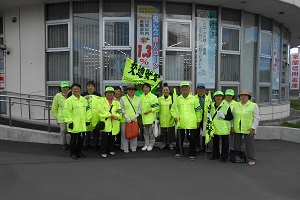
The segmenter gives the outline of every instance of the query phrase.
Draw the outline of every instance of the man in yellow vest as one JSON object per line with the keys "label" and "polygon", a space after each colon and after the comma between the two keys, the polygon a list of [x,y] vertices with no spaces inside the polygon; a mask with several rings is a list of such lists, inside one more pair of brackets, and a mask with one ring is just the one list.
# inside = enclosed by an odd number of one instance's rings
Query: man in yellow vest
{"label": "man in yellow vest", "polygon": [[255,158],[254,140],[255,130],[257,129],[260,117],[259,114],[259,109],[257,104],[250,101],[252,96],[250,92],[246,90],[241,90],[238,96],[240,100],[241,101],[236,103],[233,107],[234,127],[234,150],[239,151],[241,151],[242,142],[242,138],[244,135],[246,149],[246,153],[248,164],[251,166],[255,165],[256,157]]}
{"label": "man in yellow vest", "polygon": [[195,161],[196,152],[196,148],[197,134],[199,134],[196,129],[200,127],[200,122],[202,118],[202,110],[200,106],[199,101],[194,95],[190,94],[190,84],[187,82],[181,82],[180,88],[182,95],[178,96],[176,101],[177,107],[176,109],[174,103],[171,110],[172,117],[174,117],[175,121],[180,123],[178,128],[180,132],[177,137],[176,144],[176,151],[175,158],[177,159],[181,157],[182,147],[185,136],[186,134],[189,141],[189,157],[191,161]]}

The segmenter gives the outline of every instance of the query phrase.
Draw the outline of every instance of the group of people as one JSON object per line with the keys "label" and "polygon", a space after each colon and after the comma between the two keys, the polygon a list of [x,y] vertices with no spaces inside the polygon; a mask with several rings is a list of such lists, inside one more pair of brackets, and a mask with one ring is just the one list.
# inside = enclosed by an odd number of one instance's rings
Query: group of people
{"label": "group of people", "polygon": [[[211,160],[219,160],[223,163],[227,162],[229,149],[230,144],[234,150],[241,151],[242,139],[244,137],[246,149],[245,150],[249,166],[255,165],[254,135],[259,122],[259,109],[256,103],[250,101],[252,96],[251,92],[242,89],[238,95],[239,101],[234,101],[234,90],[230,89],[225,90],[225,94],[221,91],[215,91],[211,99],[206,93],[205,83],[197,83],[197,94],[193,96],[189,82],[182,82],[180,85],[180,95],[175,97],[171,96],[171,91],[168,85],[164,84],[162,90],[162,96],[158,97],[153,94],[153,89],[150,84],[146,83],[129,84],[124,95],[120,87],[106,87],[103,98],[99,93],[95,91],[95,84],[92,80],[86,84],[87,91],[81,94],[81,85],[74,83],[70,88],[68,82],[61,82],[60,92],[56,94],[53,100],[52,113],[60,125],[61,137],[61,141],[63,149],[68,149],[68,145],[66,139],[66,134],[70,133],[71,137],[70,142],[70,151],[72,159],[85,158],[81,150],[86,150],[91,147],[96,150],[100,150],[101,157],[105,158],[109,155],[115,155],[115,142],[120,143],[120,148],[124,153],[135,152],[137,149],[137,137],[130,139],[126,139],[125,134],[125,128],[126,124],[137,121],[141,119],[140,133],[142,133],[144,140],[144,146],[140,149],[143,151],[152,151],[156,138],[154,134],[154,122],[157,118],[160,123],[162,142],[160,149],[168,148],[172,151],[175,146],[175,159],[181,158],[184,154],[183,149],[183,144],[186,136],[189,144],[189,150],[188,155],[190,160],[195,160],[197,152],[204,151],[210,153],[210,149],[205,141],[206,126],[209,120],[214,128],[214,133],[212,139],[212,155]],[[91,141],[91,132],[93,136]]]}

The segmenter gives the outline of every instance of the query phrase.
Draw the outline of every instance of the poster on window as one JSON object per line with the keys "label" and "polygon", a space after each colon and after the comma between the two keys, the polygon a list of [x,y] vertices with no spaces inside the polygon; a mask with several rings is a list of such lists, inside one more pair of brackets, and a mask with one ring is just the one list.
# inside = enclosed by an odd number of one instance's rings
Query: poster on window
{"label": "poster on window", "polygon": [[137,62],[144,67],[159,73],[159,66],[160,44],[160,19],[159,6],[142,5],[138,5],[137,8]]}
{"label": "poster on window", "polygon": [[215,75],[216,55],[217,33],[217,24],[216,11],[201,10],[197,10],[197,14],[196,21],[197,25],[196,34],[196,46],[197,50],[196,56],[197,78],[197,83],[201,82],[205,84],[207,88],[211,88],[211,89],[215,88]]}
{"label": "poster on window", "polygon": [[273,42],[273,57],[272,74],[272,89],[275,90],[279,90],[279,82],[280,64],[280,54],[281,34],[280,30],[278,27],[274,27]]}
{"label": "poster on window", "polygon": [[293,90],[298,90],[299,88],[299,54],[297,53],[293,53],[295,54],[291,54],[291,80],[290,89]]}

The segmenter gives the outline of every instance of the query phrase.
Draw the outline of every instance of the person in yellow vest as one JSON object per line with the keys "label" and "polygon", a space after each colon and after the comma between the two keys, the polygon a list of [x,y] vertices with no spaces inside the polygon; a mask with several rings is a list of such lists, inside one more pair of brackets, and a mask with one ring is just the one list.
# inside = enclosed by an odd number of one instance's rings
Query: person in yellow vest
{"label": "person in yellow vest", "polygon": [[[124,95],[123,90],[121,86],[115,86],[114,89],[114,94],[115,100],[119,101],[120,102],[121,97]],[[118,150],[120,150],[121,144],[121,134],[117,134],[115,137],[115,148]],[[123,116],[121,115],[120,121],[121,123],[124,122]]]}
{"label": "person in yellow vest", "polygon": [[170,94],[170,90],[167,83],[164,83],[164,85],[162,91],[163,95],[162,96],[158,98],[159,106],[158,117],[160,122],[162,139],[163,139],[163,143],[160,149],[164,149],[167,145],[172,151],[173,149],[173,143],[175,140],[175,122],[173,117],[171,113],[171,109],[173,101],[172,97]]}
{"label": "person in yellow vest", "polygon": [[144,151],[152,151],[153,147],[155,143],[155,137],[153,132],[154,127],[154,123],[156,114],[155,114],[158,110],[158,106],[159,106],[157,97],[152,93],[149,91],[151,91],[151,87],[149,83],[144,83],[143,88],[144,94],[140,96],[142,105],[142,114],[143,128],[143,132],[145,143],[143,148],[141,149]]}
{"label": "person in yellow vest", "polygon": [[53,99],[52,105],[51,112],[53,116],[57,121],[57,122],[60,126],[61,141],[62,147],[65,150],[69,149],[68,148],[66,136],[67,134],[67,126],[64,120],[63,114],[64,104],[68,96],[69,88],[70,88],[69,83],[64,81],[60,83],[60,92],[55,95]]}
{"label": "person in yellow vest", "polygon": [[99,111],[100,121],[101,121],[105,122],[105,126],[102,131],[101,146],[100,144],[101,157],[106,158],[108,153],[113,156],[115,155],[114,147],[115,145],[115,135],[117,135],[120,131],[120,127],[121,111],[120,102],[116,101],[114,95],[114,88],[112,87],[107,87],[105,90],[105,96],[99,104],[100,106]]}
{"label": "person in yellow vest", "polygon": [[91,115],[91,111],[89,107],[86,99],[80,95],[81,87],[79,84],[75,83],[71,86],[72,95],[65,101],[63,115],[68,128],[67,129],[68,131],[71,135],[70,146],[71,158],[76,160],[79,158],[84,158],[86,157],[82,154],[82,150],[85,133],[86,132],[86,128],[90,123]]}
{"label": "person in yellow vest", "polygon": [[251,166],[255,165],[256,157],[255,158],[254,138],[255,132],[258,126],[260,118],[259,113],[259,109],[257,104],[250,101],[252,96],[250,91],[245,90],[241,90],[238,96],[240,101],[234,104],[233,109],[234,133],[234,150],[241,151],[242,142],[242,138],[244,135],[245,143],[247,160],[249,165]]}
{"label": "person in yellow vest", "polygon": [[186,134],[189,141],[189,159],[194,162],[196,155],[196,149],[197,135],[198,133],[196,129],[200,127],[200,123],[202,119],[202,110],[199,101],[195,96],[190,93],[190,84],[187,82],[182,82],[180,85],[181,95],[177,97],[177,107],[173,104],[171,111],[172,115],[177,123],[179,122],[179,135],[177,135],[176,146],[176,151],[175,158],[177,159],[181,157],[180,153],[182,152],[182,146]]}
{"label": "person in yellow vest", "polygon": [[[231,110],[232,110],[233,107],[236,102],[234,99],[234,90],[232,89],[227,89],[225,92],[225,97],[224,101],[230,106]],[[229,144],[231,149],[233,149],[233,144],[234,142],[233,143],[234,134],[233,136],[234,129],[232,125],[232,127],[230,133],[229,140]],[[233,124],[233,120],[232,123]]]}
{"label": "person in yellow vest", "polygon": [[[94,81],[88,81],[86,84],[86,91],[80,94],[84,97],[86,98],[91,109],[92,115],[92,122],[97,120],[98,118],[97,114],[97,105],[98,105],[96,101],[101,97],[101,94],[100,93],[96,91],[96,85]],[[91,123],[87,128],[87,131],[84,140],[83,147],[83,151],[85,151],[89,149],[91,147],[95,150],[99,150],[99,130],[95,130]],[[91,131],[93,136],[91,141]],[[94,117],[94,121],[93,119]]]}
{"label": "person in yellow vest", "polygon": [[[229,105],[224,101],[223,100],[224,95],[222,91],[216,91],[213,96],[214,102],[211,109],[210,113],[209,113],[212,118],[212,120],[215,132],[213,138],[213,148],[211,160],[215,160],[220,158],[220,154],[221,156],[221,162],[223,163],[227,162],[229,147],[229,136],[231,127],[231,123],[230,122],[233,118],[233,116]],[[220,136],[222,141],[222,145],[221,154],[220,153],[220,145],[219,147]]]}
{"label": "person in yellow vest", "polygon": [[136,96],[135,93],[135,87],[133,84],[129,84],[126,89],[127,94],[121,97],[120,101],[123,118],[121,125],[121,148],[124,152],[125,153],[129,153],[129,147],[128,143],[130,143],[130,148],[132,152],[136,152],[137,146],[137,137],[129,140],[125,138],[125,129],[126,123],[129,123],[133,121],[137,121],[137,117],[141,115],[142,110],[140,97]]}
{"label": "person in yellow vest", "polygon": [[[211,145],[210,144],[209,142],[206,147],[205,142],[205,132],[206,128],[205,128],[207,121],[208,106],[210,105],[209,99],[205,93],[206,91],[206,87],[204,83],[198,83],[196,86],[196,88],[197,94],[195,95],[199,101],[202,111],[202,119],[200,123],[200,127],[197,130],[198,133],[196,143],[196,152],[200,152],[201,150],[204,152],[211,153],[211,150],[207,147]],[[201,139],[200,141],[200,136],[202,136]]]}

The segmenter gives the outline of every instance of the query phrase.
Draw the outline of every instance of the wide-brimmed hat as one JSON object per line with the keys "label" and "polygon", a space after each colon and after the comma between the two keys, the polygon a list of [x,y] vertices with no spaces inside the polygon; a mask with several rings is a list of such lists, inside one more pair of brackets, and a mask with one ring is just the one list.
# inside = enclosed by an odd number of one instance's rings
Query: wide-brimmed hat
{"label": "wide-brimmed hat", "polygon": [[241,94],[247,95],[251,97],[252,95],[250,91],[246,90],[241,90],[238,96],[243,95]]}
{"label": "wide-brimmed hat", "polygon": [[131,89],[135,89],[135,86],[133,84],[129,84],[126,88],[126,90]]}

